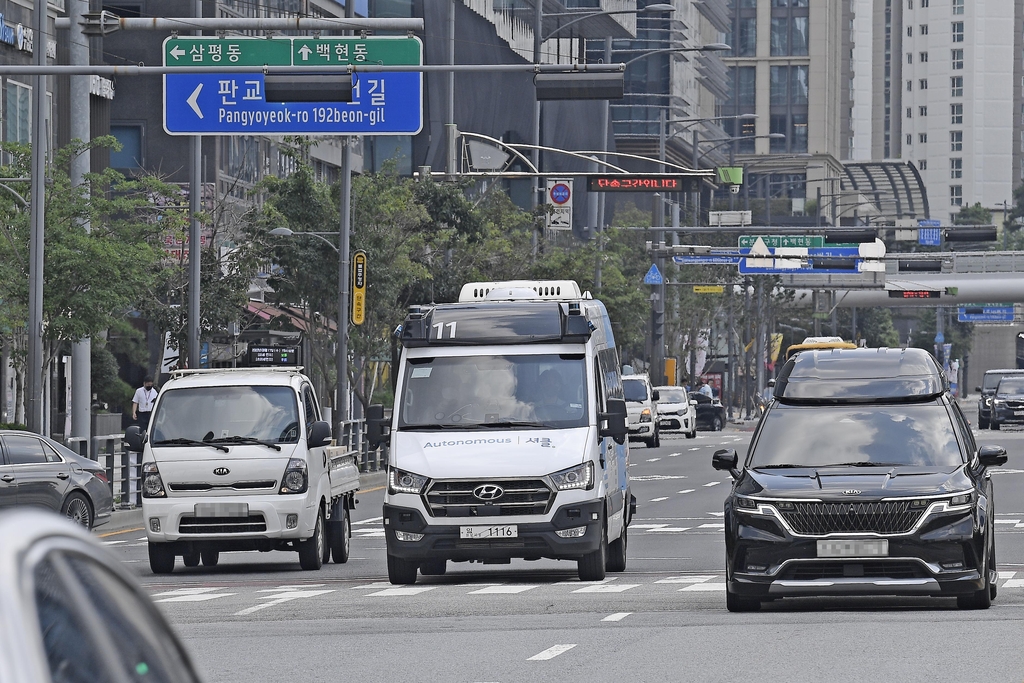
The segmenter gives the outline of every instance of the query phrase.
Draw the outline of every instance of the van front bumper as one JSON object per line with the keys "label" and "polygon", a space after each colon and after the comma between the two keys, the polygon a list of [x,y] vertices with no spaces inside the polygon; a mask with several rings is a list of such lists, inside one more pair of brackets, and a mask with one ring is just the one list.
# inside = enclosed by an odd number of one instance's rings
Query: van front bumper
{"label": "van front bumper", "polygon": [[[556,509],[549,522],[516,523],[517,536],[513,538],[461,539],[460,526],[507,526],[506,521],[500,518],[459,518],[460,524],[428,524],[419,510],[385,504],[383,510],[387,550],[389,554],[402,559],[415,561],[445,559],[457,561],[480,560],[498,560],[514,558],[535,559],[577,559],[598,549],[603,531],[603,500],[578,503],[568,503]],[[584,535],[574,538],[562,538],[555,531],[585,527]],[[395,531],[423,535],[417,540],[399,540]]]}

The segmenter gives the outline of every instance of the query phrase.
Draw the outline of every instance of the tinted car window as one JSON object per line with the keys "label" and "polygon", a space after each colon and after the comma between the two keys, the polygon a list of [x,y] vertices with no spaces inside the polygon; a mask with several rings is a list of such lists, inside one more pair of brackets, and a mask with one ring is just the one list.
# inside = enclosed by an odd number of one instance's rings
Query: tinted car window
{"label": "tinted car window", "polygon": [[40,464],[48,461],[47,456],[39,439],[29,436],[10,435],[3,437],[8,456],[8,462],[13,465],[24,464]]}
{"label": "tinted car window", "polygon": [[697,392],[691,392],[689,395],[690,399],[692,399],[698,402],[698,404],[702,404],[711,403],[712,399],[704,394],[701,394]]}
{"label": "tinted car window", "polygon": [[306,422],[307,434],[314,422],[319,419],[315,403],[311,392],[308,387],[303,389],[302,395]]}
{"label": "tinted car window", "polygon": [[1005,378],[1000,381],[997,391],[998,394],[1009,395],[1024,394],[1024,377],[1015,377],[1011,378]]}
{"label": "tinted car window", "polygon": [[625,400],[636,402],[642,402],[648,400],[648,395],[645,382],[641,380],[631,379],[624,379],[622,382]]}
{"label": "tinted car window", "polygon": [[766,415],[750,460],[750,467],[778,465],[801,465],[816,467],[852,463],[870,463],[944,467],[961,465],[963,458],[950,415],[939,401],[922,404],[900,405],[793,406],[778,403]]}
{"label": "tinted car window", "polygon": [[983,381],[983,390],[994,391],[997,387],[1001,379],[1012,375],[1009,373],[985,373]]}

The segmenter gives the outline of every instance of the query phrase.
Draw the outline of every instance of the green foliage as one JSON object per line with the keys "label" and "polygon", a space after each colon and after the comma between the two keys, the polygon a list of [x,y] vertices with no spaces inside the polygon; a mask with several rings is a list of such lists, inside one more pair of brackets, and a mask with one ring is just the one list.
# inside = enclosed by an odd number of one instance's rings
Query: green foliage
{"label": "green foliage", "polygon": [[[945,343],[952,343],[951,358],[960,358],[970,353],[974,325],[970,323],[962,323],[951,317],[947,317],[944,327],[944,334]],[[936,313],[934,308],[921,309],[911,335],[911,346],[924,349],[930,352],[934,353],[936,329]]]}
{"label": "green foliage", "polygon": [[985,208],[979,203],[976,203],[972,206],[965,206],[953,217],[953,225],[992,225],[992,213],[989,209]]}
{"label": "green foliage", "polygon": [[91,344],[91,387],[97,401],[108,405],[115,410],[119,407],[123,409],[129,406],[133,393],[133,388],[126,382],[119,377],[119,366],[116,358],[108,346],[99,339],[94,339]]}

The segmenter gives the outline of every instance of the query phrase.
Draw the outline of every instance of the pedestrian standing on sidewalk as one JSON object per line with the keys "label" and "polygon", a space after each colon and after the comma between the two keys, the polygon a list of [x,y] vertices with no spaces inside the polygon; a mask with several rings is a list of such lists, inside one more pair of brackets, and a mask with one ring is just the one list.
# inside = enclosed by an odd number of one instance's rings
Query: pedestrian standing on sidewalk
{"label": "pedestrian standing on sidewalk", "polygon": [[136,422],[142,431],[147,432],[151,414],[158,392],[154,387],[152,377],[147,376],[144,380],[143,386],[137,389],[133,397],[132,410],[132,417]]}

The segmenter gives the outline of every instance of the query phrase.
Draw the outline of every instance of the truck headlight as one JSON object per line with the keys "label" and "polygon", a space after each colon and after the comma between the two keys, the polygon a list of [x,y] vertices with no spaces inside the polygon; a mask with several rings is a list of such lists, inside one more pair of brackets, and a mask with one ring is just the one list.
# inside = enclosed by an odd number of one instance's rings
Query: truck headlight
{"label": "truck headlight", "polygon": [[420,475],[400,470],[396,468],[390,468],[388,478],[389,494],[405,493],[417,495],[421,494],[429,480],[428,478]]}
{"label": "truck headlight", "polygon": [[306,492],[308,485],[308,475],[306,462],[302,459],[292,457],[289,461],[283,476],[280,491],[281,494],[300,494]]}
{"label": "truck headlight", "polygon": [[557,490],[589,490],[593,487],[594,479],[594,471],[593,462],[588,462],[551,474],[550,477],[555,485]]}
{"label": "truck headlight", "polygon": [[156,463],[153,462],[143,463],[142,469],[143,487],[143,498],[161,498],[166,497],[166,492]]}
{"label": "truck headlight", "polygon": [[640,415],[639,422],[643,423],[644,422],[651,422],[652,418],[650,409],[644,408]]}

